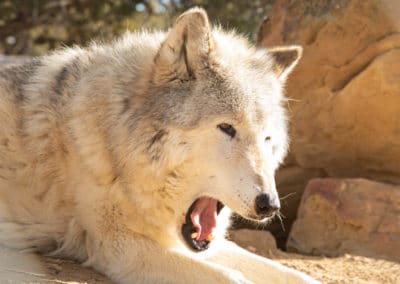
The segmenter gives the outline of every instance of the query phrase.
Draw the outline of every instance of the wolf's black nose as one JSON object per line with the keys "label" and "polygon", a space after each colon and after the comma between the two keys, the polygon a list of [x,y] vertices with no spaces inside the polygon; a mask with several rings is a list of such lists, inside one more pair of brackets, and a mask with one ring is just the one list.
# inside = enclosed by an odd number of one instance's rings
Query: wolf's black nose
{"label": "wolf's black nose", "polygon": [[271,199],[269,195],[264,193],[257,196],[255,200],[255,205],[256,213],[259,215],[268,217],[270,216],[276,211],[280,209],[280,205],[278,201]]}

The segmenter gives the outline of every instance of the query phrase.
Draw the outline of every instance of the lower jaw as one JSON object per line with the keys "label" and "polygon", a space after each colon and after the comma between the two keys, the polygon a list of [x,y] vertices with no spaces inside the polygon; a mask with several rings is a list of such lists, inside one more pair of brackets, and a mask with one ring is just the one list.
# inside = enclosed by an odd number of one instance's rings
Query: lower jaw
{"label": "lower jaw", "polygon": [[192,226],[187,224],[183,224],[181,230],[182,235],[187,246],[194,251],[197,252],[203,251],[208,249],[210,244],[210,241],[204,240],[200,240],[198,241],[191,237],[196,231],[192,229]]}
{"label": "lower jaw", "polygon": [[[181,227],[181,234],[184,240],[184,242],[192,251],[196,252],[200,252],[208,249],[212,241],[211,239],[207,240],[196,240],[193,234],[197,234],[196,230],[191,221],[190,215],[193,210],[195,205],[198,200],[197,198],[192,204],[189,208],[186,214],[186,218],[185,222]],[[219,200],[217,203],[217,216],[221,210],[224,206]]]}

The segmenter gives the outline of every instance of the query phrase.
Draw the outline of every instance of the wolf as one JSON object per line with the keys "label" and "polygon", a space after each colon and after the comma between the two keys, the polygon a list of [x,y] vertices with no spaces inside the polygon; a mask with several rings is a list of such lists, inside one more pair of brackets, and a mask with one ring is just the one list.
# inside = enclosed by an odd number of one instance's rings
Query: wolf
{"label": "wolf", "polygon": [[301,47],[292,46],[269,49],[251,46],[247,40],[233,32],[211,27],[206,12],[200,8],[192,8],[180,16],[168,32],[132,32],[109,44],[93,44],[85,48],[69,48],[19,64],[3,68],[0,72],[0,244],[17,250],[31,250],[59,257],[74,259],[107,275],[116,283],[318,283],[311,277],[249,252],[226,240],[225,235],[231,209],[246,218],[260,221],[272,218],[280,206],[274,180],[274,172],[284,157],[288,147],[287,128],[283,91],[285,80],[301,56]]}

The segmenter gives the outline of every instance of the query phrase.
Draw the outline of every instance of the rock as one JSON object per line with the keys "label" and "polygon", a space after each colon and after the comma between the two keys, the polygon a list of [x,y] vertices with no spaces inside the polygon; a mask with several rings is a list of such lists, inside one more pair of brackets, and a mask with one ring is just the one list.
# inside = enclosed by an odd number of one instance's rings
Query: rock
{"label": "rock", "polygon": [[294,163],[303,168],[322,169],[328,176],[349,177],[365,177],[376,180],[400,183],[400,19],[400,2],[396,0],[345,0],[305,1],[279,0],[273,6],[269,20],[265,21],[260,31],[259,40],[262,45],[269,46],[288,44],[301,44],[304,49],[303,58],[293,74],[288,80],[287,95],[294,100],[290,104],[292,151]]}
{"label": "rock", "polygon": [[327,178],[323,179],[314,179],[309,182],[302,198],[298,213],[297,219],[294,223],[287,244],[287,250],[296,251],[308,254],[334,256],[345,253],[351,253],[360,255],[385,258],[400,261],[400,186],[392,185],[370,181],[365,179],[340,179]]}
{"label": "rock", "polygon": [[237,230],[233,230],[229,232],[229,239],[233,241],[242,247],[254,253],[265,255],[270,255],[277,251],[276,243],[275,239],[272,234],[267,231],[254,230],[246,229],[241,229]]}
{"label": "rock", "polygon": [[[278,190],[282,197],[292,191],[302,192],[305,185],[311,177],[331,177],[352,178],[361,177],[383,182],[400,183],[400,16],[400,0],[299,0],[276,0],[268,18],[261,27],[258,38],[259,44],[266,47],[290,44],[300,44],[304,47],[303,57],[287,81],[288,110],[290,121],[291,152],[283,168],[278,173]],[[285,227],[289,227],[295,216],[299,198],[289,197],[290,203],[282,202],[282,213],[286,216]],[[279,223],[275,222],[272,230],[275,235],[282,234]],[[291,181],[291,175],[296,175],[296,184]],[[299,172],[303,170],[304,174],[295,174],[293,169]]]}

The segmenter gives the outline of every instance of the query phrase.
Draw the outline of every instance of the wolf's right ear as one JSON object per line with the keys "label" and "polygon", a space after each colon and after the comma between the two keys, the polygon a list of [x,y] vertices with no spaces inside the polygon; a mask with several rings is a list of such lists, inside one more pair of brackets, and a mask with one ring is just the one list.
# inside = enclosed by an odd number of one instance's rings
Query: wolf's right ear
{"label": "wolf's right ear", "polygon": [[168,34],[165,40],[161,45],[155,59],[155,76],[157,81],[170,81],[177,77],[182,78],[195,78],[197,73],[207,66],[209,53],[214,49],[214,42],[212,38],[210,26],[207,14],[202,8],[192,8],[178,17],[175,24]]}

